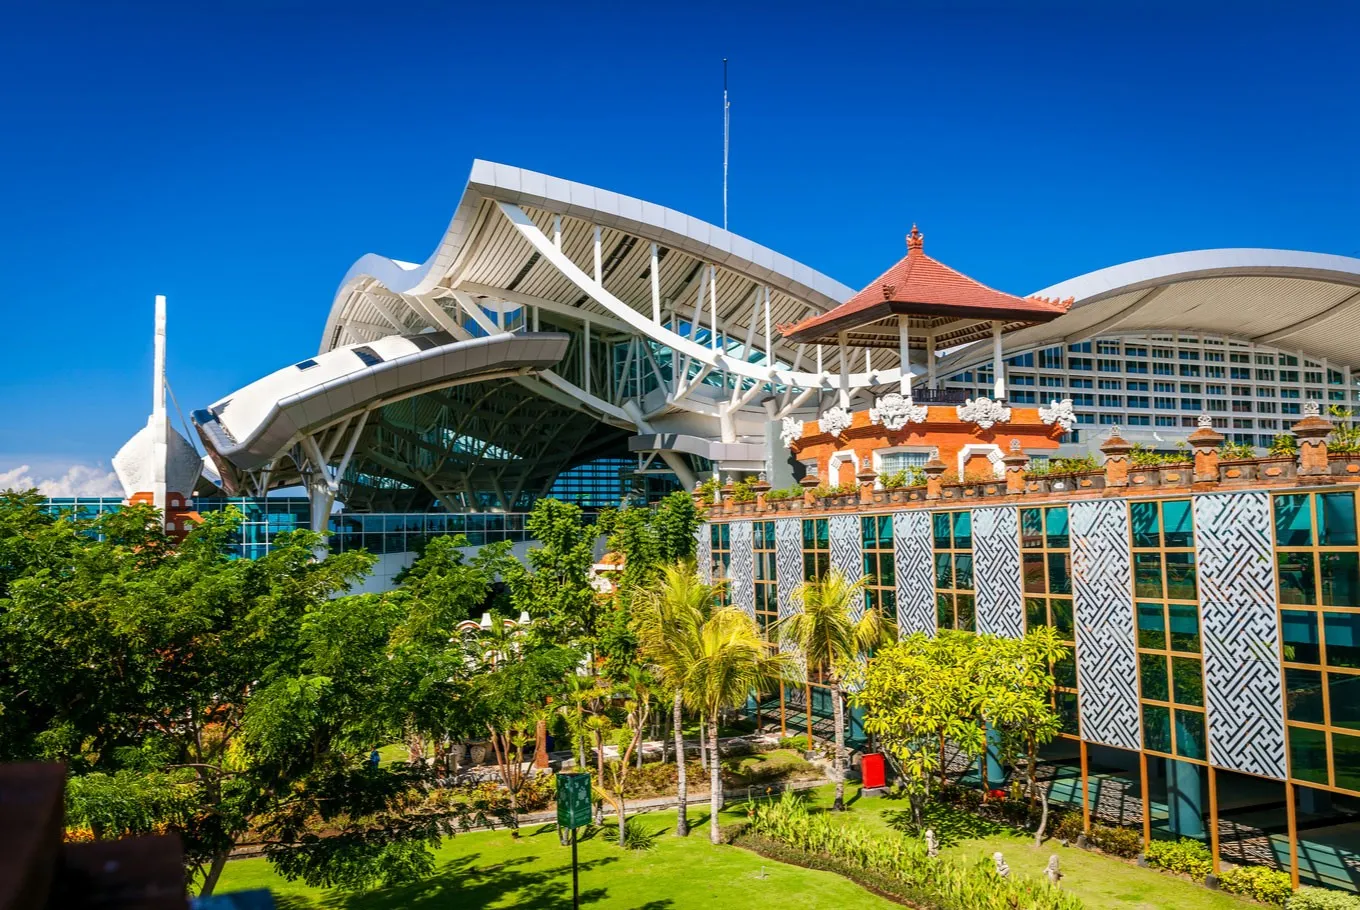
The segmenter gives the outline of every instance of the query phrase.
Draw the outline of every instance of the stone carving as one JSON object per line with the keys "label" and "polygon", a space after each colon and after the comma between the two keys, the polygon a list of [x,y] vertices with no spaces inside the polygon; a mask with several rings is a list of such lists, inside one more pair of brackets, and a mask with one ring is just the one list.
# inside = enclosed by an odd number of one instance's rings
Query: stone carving
{"label": "stone carving", "polygon": [[803,422],[793,417],[783,417],[780,439],[785,448],[790,447],[793,442],[801,439],[803,432]]}
{"label": "stone carving", "polygon": [[929,409],[923,405],[916,405],[911,398],[896,392],[890,392],[875,399],[875,406],[869,410],[871,422],[893,431],[900,430],[910,423],[925,423]]}
{"label": "stone carving", "polygon": [[1303,403],[1302,414],[1304,418],[1320,416],[1320,405],[1318,401],[1314,400],[1309,400]]}
{"label": "stone carving", "polygon": [[838,437],[842,432],[850,427],[852,422],[851,414],[845,407],[837,405],[827,409],[818,419],[818,424],[820,431]]}
{"label": "stone carving", "polygon": [[995,870],[998,876],[1005,878],[1009,876],[1010,872],[1010,868],[1004,859],[1002,852],[998,851],[993,854],[993,859],[995,866]]}
{"label": "stone carving", "polygon": [[956,412],[959,419],[966,423],[972,423],[983,429],[988,429],[996,424],[1009,422],[1011,418],[1011,409],[1000,401],[995,401],[985,397],[974,399],[968,399],[965,404],[956,407]]}
{"label": "stone carving", "polygon": [[1038,412],[1042,422],[1049,425],[1058,425],[1066,432],[1070,432],[1077,422],[1071,398],[1060,399],[1053,399],[1048,407],[1039,407]]}
{"label": "stone carving", "polygon": [[1057,887],[1062,877],[1062,874],[1059,867],[1059,857],[1056,855],[1051,855],[1044,874],[1050,884]]}
{"label": "stone carving", "polygon": [[933,829],[928,829],[925,833],[925,841],[928,856],[934,858],[939,856],[939,842]]}
{"label": "stone carving", "polygon": [[1206,413],[1201,413],[1197,419],[1197,427],[1203,429],[1212,429],[1212,416]]}

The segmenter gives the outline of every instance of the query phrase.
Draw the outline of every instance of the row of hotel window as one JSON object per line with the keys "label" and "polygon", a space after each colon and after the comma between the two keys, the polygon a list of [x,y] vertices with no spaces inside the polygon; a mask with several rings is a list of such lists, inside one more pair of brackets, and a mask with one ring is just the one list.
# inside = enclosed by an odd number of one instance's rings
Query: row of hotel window
{"label": "row of hotel window", "polygon": [[[1360,794],[1360,541],[1354,492],[1281,494],[1273,497],[1279,616],[1290,773],[1294,780]],[[1208,763],[1207,726],[1193,513],[1189,499],[1130,501],[1136,639],[1144,750],[1196,763]],[[1021,562],[1026,626],[1048,625],[1055,629],[1072,653],[1053,667],[1056,685],[1054,701],[1068,736],[1078,735],[1077,676],[1067,507],[1020,509]],[[937,621],[940,629],[977,630],[971,512],[933,512],[933,571]],[[866,604],[896,618],[896,579],[891,515],[860,517]],[[754,522],[755,608],[760,628],[768,634],[777,617],[775,522]],[[805,580],[823,576],[830,568],[831,544],[827,519],[802,520],[802,569]],[[715,576],[730,573],[729,525],[711,526]]]}

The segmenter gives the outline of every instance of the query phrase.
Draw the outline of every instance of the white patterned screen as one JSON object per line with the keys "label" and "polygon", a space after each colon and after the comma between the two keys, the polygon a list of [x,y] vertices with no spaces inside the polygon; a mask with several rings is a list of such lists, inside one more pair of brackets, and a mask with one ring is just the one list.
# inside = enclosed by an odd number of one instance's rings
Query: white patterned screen
{"label": "white patterned screen", "polygon": [[[856,515],[833,515],[828,520],[828,530],[830,546],[830,566],[851,581],[859,579],[863,574],[863,555],[860,517]],[[863,601],[857,601],[853,613],[854,617],[857,621],[863,615]]]}
{"label": "white patterned screen", "polygon": [[1024,617],[1021,590],[1021,575],[1017,508],[1012,507],[972,509],[973,546],[975,567],[974,580],[976,589],[977,632],[1017,638],[1023,636]]}
{"label": "white patterned screen", "polygon": [[1073,594],[1075,616],[1081,734],[1087,740],[1132,750],[1140,749],[1141,735],[1136,648],[1132,594],[1131,561],[1127,504],[1124,500],[1076,501],[1069,506]]}
{"label": "white patterned screen", "polygon": [[713,584],[713,564],[712,560],[711,523],[706,522],[700,524],[696,532],[696,559],[700,578],[707,584]]}
{"label": "white patterned screen", "polygon": [[1194,515],[1199,594],[1203,627],[1203,655],[1210,758],[1215,766],[1283,780],[1286,773],[1283,704],[1269,495],[1261,491],[1194,496]]}
{"label": "white patterned screen", "polygon": [[730,583],[729,594],[732,605],[739,607],[754,619],[755,612],[753,542],[753,524],[750,520],[732,522],[730,526]]}
{"label": "white patterned screen", "polygon": [[937,631],[933,567],[931,513],[924,509],[894,513],[894,549],[899,635],[904,636],[917,631],[933,636]]}

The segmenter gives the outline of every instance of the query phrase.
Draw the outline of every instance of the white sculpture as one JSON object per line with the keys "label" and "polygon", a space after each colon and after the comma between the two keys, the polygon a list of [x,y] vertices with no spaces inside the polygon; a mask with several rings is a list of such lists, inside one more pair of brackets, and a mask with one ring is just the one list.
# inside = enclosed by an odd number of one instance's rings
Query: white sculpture
{"label": "white sculpture", "polygon": [[803,422],[793,417],[787,416],[783,418],[780,439],[785,448],[791,447],[792,442],[801,439],[803,432]]}
{"label": "white sculpture", "polygon": [[1203,429],[1212,429],[1212,416],[1206,413],[1201,413],[1197,419],[1197,427]]}
{"label": "white sculpture", "polygon": [[1050,884],[1056,887],[1063,876],[1059,868],[1059,857],[1056,855],[1051,855],[1048,864],[1044,873]]}
{"label": "white sculpture", "polygon": [[852,418],[847,408],[838,405],[827,409],[818,419],[818,424],[820,431],[838,437],[843,431],[851,426]]}
{"label": "white sculpture", "polygon": [[1066,432],[1071,431],[1076,423],[1076,416],[1074,411],[1072,399],[1066,398],[1061,400],[1053,399],[1048,407],[1039,407],[1038,412],[1042,422],[1049,425],[1058,425]]}
{"label": "white sculpture", "polygon": [[1304,418],[1320,416],[1320,405],[1318,401],[1314,400],[1308,400],[1303,404],[1302,411],[1302,415]]}
{"label": "white sculpture", "polygon": [[1006,862],[1002,853],[1000,851],[993,853],[993,858],[996,872],[1000,877],[1005,878],[1009,876],[1010,872],[1010,868]]}
{"label": "white sculpture", "polygon": [[871,422],[893,431],[900,430],[910,423],[925,423],[929,409],[923,405],[916,405],[910,397],[905,396],[898,392],[890,392],[875,399],[875,406],[869,411]]}
{"label": "white sculpture", "polygon": [[984,397],[974,399],[968,399],[965,404],[956,407],[957,416],[962,422],[973,423],[982,429],[987,429],[998,423],[1010,422],[1012,410],[1001,402]]}
{"label": "white sculpture", "polygon": [[933,829],[928,829],[925,833],[925,840],[928,856],[933,858],[939,856],[939,843],[937,838]]}

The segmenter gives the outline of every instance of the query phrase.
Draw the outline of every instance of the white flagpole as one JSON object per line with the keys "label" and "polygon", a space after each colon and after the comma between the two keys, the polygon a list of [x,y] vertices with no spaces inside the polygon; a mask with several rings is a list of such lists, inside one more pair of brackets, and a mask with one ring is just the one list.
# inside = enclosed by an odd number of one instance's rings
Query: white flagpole
{"label": "white flagpole", "polygon": [[728,59],[723,57],[724,101],[724,113],[723,166],[723,226],[725,231],[728,227],[728,170],[730,135],[730,104],[728,100]]}

